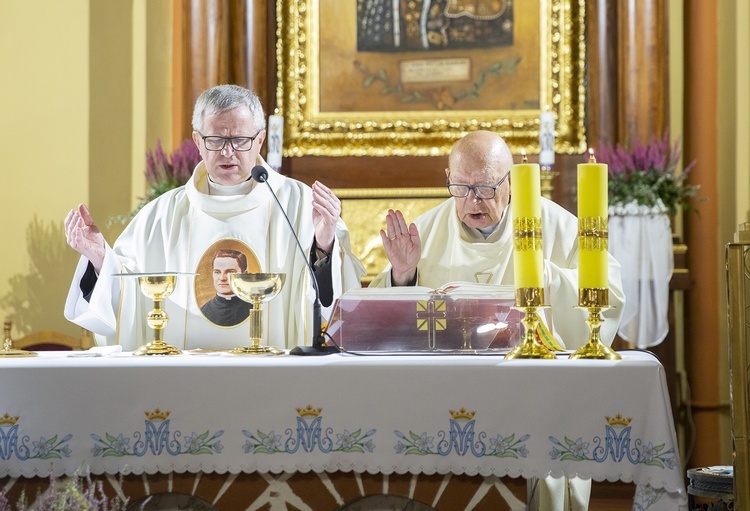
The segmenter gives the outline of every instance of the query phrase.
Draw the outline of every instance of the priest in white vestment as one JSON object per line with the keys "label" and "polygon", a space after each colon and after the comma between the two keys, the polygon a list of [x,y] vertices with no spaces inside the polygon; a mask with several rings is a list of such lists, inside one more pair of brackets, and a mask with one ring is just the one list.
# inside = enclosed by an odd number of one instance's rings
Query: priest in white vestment
{"label": "priest in white vestment", "polygon": [[[390,264],[370,284],[377,287],[415,285],[437,288],[452,282],[462,282],[513,285],[513,224],[510,205],[510,170],[513,163],[511,152],[501,137],[489,131],[477,131],[467,135],[456,143],[452,149],[446,174],[449,191],[454,196],[422,215],[408,226],[400,211],[389,211],[386,220],[386,230],[380,233]],[[540,312],[559,344],[573,351],[587,342],[589,334],[585,312],[575,308],[578,303],[578,221],[576,217],[552,201],[542,198],[542,221],[545,297],[551,308]],[[610,345],[616,334],[624,302],[619,263],[609,255],[609,298],[612,308],[603,313],[605,320],[600,332],[603,343]]]}
{"label": "priest in white vestment", "polygon": [[[386,218],[386,230],[379,232],[390,264],[369,285],[382,287],[416,285],[438,288],[448,283],[463,282],[513,285],[513,226],[510,204],[510,172],[513,161],[511,152],[502,138],[489,131],[477,131],[466,135],[453,146],[446,171],[447,185],[453,197],[422,215],[408,226],[401,211],[389,211]],[[576,217],[552,201],[542,198],[542,224],[545,300],[551,307],[542,311],[543,319],[561,346],[574,350],[586,343],[589,336],[585,313],[575,308],[578,301],[578,221]],[[529,508],[546,511],[587,510],[590,491],[590,480],[548,477],[529,480]],[[609,300],[613,308],[603,313],[605,319],[600,331],[602,341],[609,346],[616,335],[624,302],[619,263],[609,254]]]}
{"label": "priest in white vestment", "polygon": [[[275,173],[259,155],[265,136],[265,117],[259,98],[246,88],[225,84],[203,92],[197,101],[193,115],[193,138],[203,158],[186,185],[170,191],[144,206],[111,247],[104,239],[84,204],[68,213],[65,223],[67,241],[81,256],[65,306],[65,317],[96,334],[100,344],[121,344],[124,350],[134,350],[153,339],[153,331],[146,325],[146,316],[154,304],[139,291],[137,278],[117,277],[121,273],[179,272],[193,275],[178,276],[175,288],[163,305],[170,320],[163,331],[163,341],[179,349],[229,349],[249,345],[249,324],[247,320],[229,327],[214,323],[200,308],[217,295],[212,280],[212,261],[218,249],[236,250],[246,255],[250,272],[277,272],[287,274],[281,293],[263,305],[264,340],[271,345],[290,348],[312,342],[312,309],[315,295],[307,262],[312,263],[325,318],[336,296],[353,287],[359,287],[364,268],[350,250],[348,231],[340,217],[340,202],[329,189],[317,181],[312,187]],[[251,180],[253,166],[262,165],[268,172],[267,184]],[[304,254],[299,249],[283,214],[267,185],[273,190],[299,238]]]}

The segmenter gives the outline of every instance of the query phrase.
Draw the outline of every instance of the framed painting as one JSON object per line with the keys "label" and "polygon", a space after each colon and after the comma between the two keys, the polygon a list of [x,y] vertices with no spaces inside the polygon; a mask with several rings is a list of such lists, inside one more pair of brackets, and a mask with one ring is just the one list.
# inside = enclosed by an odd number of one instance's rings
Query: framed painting
{"label": "framed painting", "polygon": [[540,115],[545,109],[555,113],[555,151],[562,153],[579,153],[585,151],[585,54],[584,33],[585,0],[349,0],[341,2],[317,0],[281,0],[277,2],[277,114],[284,116],[285,126],[284,156],[386,156],[391,155],[438,156],[447,154],[453,143],[471,130],[488,129],[502,135],[515,153],[524,148],[530,155],[539,151]]}

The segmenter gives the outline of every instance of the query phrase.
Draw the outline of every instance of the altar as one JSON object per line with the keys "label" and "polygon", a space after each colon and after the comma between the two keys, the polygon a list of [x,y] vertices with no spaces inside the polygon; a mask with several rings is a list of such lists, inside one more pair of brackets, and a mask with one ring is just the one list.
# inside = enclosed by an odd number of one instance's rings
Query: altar
{"label": "altar", "polygon": [[[336,509],[347,502],[347,494],[335,481],[347,475],[351,495],[406,493],[416,500],[422,493],[408,484],[422,475],[449,482],[435,488],[425,503],[439,510],[451,509],[449,481],[471,477],[489,482],[502,495],[501,478],[575,477],[634,483],[634,504],[651,509],[686,509],[687,499],[663,368],[648,352],[626,351],[620,361],[567,360],[504,360],[500,354],[346,354],[323,357],[233,356],[223,353],[187,354],[169,357],[135,357],[123,352],[91,357],[89,352],[48,352],[34,358],[0,360],[0,477],[8,490],[29,478],[70,476],[85,470],[108,481],[108,489],[137,499],[148,491],[176,491],[164,482],[167,474],[194,475],[192,490],[222,510],[247,509],[260,498],[304,498],[291,482],[294,473],[313,480],[320,492],[309,509]],[[517,509],[524,496],[509,490],[504,496],[508,509]],[[251,500],[233,504],[227,498],[243,494]],[[315,507],[315,501],[331,503],[330,507]]]}

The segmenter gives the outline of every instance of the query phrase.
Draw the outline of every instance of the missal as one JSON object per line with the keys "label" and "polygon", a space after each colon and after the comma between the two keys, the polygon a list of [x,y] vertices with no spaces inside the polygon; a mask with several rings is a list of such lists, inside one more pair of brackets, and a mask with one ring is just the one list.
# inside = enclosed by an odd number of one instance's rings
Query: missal
{"label": "missal", "polygon": [[510,286],[456,282],[434,289],[423,287],[363,288],[346,292],[336,302],[326,331],[338,345],[348,351],[474,352],[509,349],[517,345],[521,338],[523,313],[514,308],[514,288]]}

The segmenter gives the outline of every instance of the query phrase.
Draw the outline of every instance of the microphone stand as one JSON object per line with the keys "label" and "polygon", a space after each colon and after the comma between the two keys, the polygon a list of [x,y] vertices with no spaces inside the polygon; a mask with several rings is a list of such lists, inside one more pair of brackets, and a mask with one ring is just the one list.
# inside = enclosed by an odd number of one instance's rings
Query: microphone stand
{"label": "microphone stand", "polygon": [[315,292],[315,301],[313,307],[313,331],[312,346],[296,346],[290,350],[290,355],[311,356],[327,355],[342,352],[338,346],[329,346],[325,345],[325,339],[321,330],[322,318],[319,288],[317,282],[314,271],[293,227],[284,209],[267,180],[268,176],[267,170],[262,165],[258,165],[252,168],[252,177],[256,182],[265,183],[276,202],[289,227],[297,245],[304,258]]}

